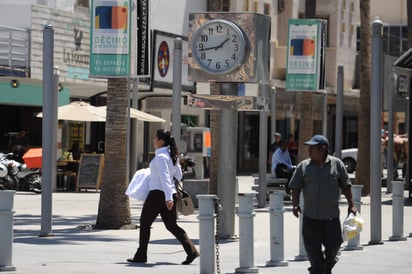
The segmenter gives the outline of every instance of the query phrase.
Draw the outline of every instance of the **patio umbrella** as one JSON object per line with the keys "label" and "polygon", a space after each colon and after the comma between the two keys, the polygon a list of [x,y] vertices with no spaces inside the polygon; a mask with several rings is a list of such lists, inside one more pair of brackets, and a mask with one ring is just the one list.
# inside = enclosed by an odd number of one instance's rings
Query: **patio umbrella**
{"label": "patio umbrella", "polygon": [[[98,108],[87,103],[82,101],[74,101],[72,103],[58,107],[58,120],[80,121],[87,122],[105,122],[105,116],[100,115]],[[42,113],[36,114],[36,116],[42,118]]]}
{"label": "patio umbrella", "polygon": [[[135,109],[134,108],[130,108],[130,117],[136,119],[140,121],[153,122],[164,122],[167,121],[163,119],[154,115]],[[106,106],[102,106],[98,107],[95,107],[98,109],[99,115],[100,117],[105,118],[106,116]]]}

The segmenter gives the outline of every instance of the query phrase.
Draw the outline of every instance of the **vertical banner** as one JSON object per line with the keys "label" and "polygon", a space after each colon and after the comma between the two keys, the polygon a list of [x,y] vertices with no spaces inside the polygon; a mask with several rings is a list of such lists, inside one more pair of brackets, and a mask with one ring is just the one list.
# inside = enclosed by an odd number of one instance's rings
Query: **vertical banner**
{"label": "vertical banner", "polygon": [[137,47],[137,74],[142,76],[149,75],[150,71],[149,63],[150,61],[150,57],[149,53],[150,47],[150,41],[149,36],[150,32],[149,23],[149,0],[137,0],[137,42],[138,40]]}
{"label": "vertical banner", "polygon": [[91,12],[90,43],[90,73],[91,77],[102,77],[106,78],[113,77],[127,77],[130,73],[130,20],[131,16],[130,7],[130,0],[92,0]]}
{"label": "vertical banner", "polygon": [[324,56],[326,21],[319,19],[290,19],[288,25],[288,40],[287,63],[286,86],[286,90],[305,91],[316,91],[324,88],[324,63],[325,59]]}

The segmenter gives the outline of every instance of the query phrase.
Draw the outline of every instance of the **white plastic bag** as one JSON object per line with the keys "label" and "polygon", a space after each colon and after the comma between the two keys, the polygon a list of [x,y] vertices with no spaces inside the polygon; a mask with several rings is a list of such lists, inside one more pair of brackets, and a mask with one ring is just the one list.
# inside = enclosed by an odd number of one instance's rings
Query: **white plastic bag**
{"label": "white plastic bag", "polygon": [[356,213],[356,215],[352,213],[350,213],[347,218],[343,222],[342,237],[344,241],[348,241],[353,238],[355,237],[362,231],[363,227],[364,221],[360,215],[360,213]]}
{"label": "white plastic bag", "polygon": [[144,168],[146,169],[141,169],[135,172],[134,176],[130,182],[125,194],[132,198],[133,198],[140,201],[144,201],[146,198],[148,194],[149,190],[150,170],[149,168]]}

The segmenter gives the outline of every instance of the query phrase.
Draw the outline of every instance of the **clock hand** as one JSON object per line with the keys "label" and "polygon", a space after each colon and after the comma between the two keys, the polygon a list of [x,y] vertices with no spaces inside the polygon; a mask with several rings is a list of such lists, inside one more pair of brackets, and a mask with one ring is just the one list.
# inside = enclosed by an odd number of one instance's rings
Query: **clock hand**
{"label": "clock hand", "polygon": [[229,38],[228,38],[221,43],[221,44],[216,47],[215,46],[215,50],[219,50],[218,49],[223,47],[224,44],[228,41],[229,41]]}
{"label": "clock hand", "polygon": [[229,38],[227,38],[227,39],[217,46],[207,47],[209,48],[202,48],[198,50],[200,51],[204,51],[214,49],[216,50],[222,47],[223,47],[224,44],[228,41],[229,41]]}
{"label": "clock hand", "polygon": [[206,48],[200,48],[199,51],[204,51],[214,49],[216,49],[216,47],[214,46]]}

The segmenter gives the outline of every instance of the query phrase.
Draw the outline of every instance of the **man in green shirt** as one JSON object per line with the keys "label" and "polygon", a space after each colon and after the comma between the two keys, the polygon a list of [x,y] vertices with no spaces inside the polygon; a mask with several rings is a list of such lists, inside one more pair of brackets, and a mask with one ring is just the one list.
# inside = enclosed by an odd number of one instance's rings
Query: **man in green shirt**
{"label": "man in green shirt", "polygon": [[[348,203],[348,213],[352,212],[356,214],[356,209],[353,203],[351,188],[351,183],[344,165],[341,160],[328,154],[329,143],[326,137],[322,135],[314,135],[309,141],[305,142],[309,150],[309,158],[299,163],[288,186],[292,191],[293,213],[297,218],[301,212],[303,215],[302,232],[304,244],[311,266],[308,271],[312,274],[329,274],[337,261],[336,256],[342,243],[341,226],[339,215],[339,201],[342,193],[346,198]],[[303,193],[304,208],[302,212],[299,206],[300,192]]]}

